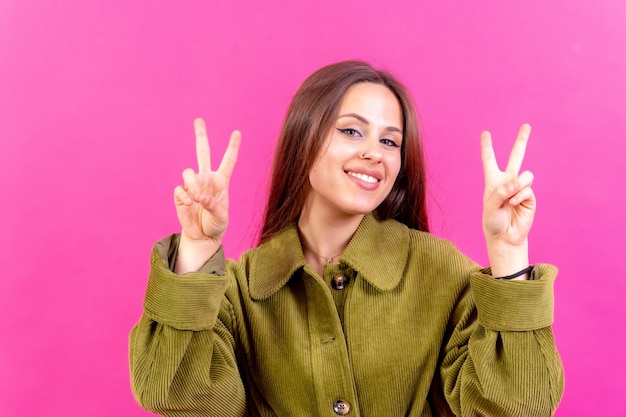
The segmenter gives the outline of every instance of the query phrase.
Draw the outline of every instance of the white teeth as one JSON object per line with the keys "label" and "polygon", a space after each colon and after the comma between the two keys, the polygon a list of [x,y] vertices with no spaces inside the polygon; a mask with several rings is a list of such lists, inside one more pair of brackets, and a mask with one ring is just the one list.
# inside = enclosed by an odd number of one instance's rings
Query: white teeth
{"label": "white teeth", "polygon": [[351,172],[347,173],[352,176],[356,177],[366,182],[371,183],[375,183],[379,181],[375,178],[371,176],[359,173]]}

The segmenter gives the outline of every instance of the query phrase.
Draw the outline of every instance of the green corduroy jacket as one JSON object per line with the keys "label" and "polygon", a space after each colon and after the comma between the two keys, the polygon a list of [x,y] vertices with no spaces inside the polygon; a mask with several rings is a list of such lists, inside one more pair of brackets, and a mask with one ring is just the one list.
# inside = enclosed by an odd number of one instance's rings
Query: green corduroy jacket
{"label": "green corduroy jacket", "polygon": [[[553,318],[553,283],[558,270],[550,265],[536,265],[530,281],[499,281],[458,251],[451,243],[424,232],[412,230],[393,220],[380,221],[367,214],[337,264],[326,265],[322,278],[304,261],[296,224],[258,247],[245,252],[239,261],[225,261],[222,250],[198,272],[178,276],[169,270],[177,248],[177,235],[156,243],[142,317],[130,333],[130,362],[133,393],[141,406],[167,416],[335,416],[339,413],[354,417],[427,416],[552,416],[563,392],[563,371],[550,328]],[[339,273],[348,279],[344,289],[333,289],[331,281]]]}

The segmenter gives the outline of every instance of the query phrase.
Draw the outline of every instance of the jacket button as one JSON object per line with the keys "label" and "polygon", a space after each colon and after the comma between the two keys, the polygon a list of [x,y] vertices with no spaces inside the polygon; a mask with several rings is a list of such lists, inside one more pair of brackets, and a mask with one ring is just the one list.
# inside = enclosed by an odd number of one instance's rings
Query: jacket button
{"label": "jacket button", "polygon": [[345,275],[341,274],[337,274],[332,278],[331,283],[332,288],[336,290],[342,290],[344,289],[346,285],[348,280]]}
{"label": "jacket button", "polygon": [[333,409],[336,414],[341,415],[345,415],[349,413],[350,409],[350,403],[345,400],[337,400],[333,405]]}

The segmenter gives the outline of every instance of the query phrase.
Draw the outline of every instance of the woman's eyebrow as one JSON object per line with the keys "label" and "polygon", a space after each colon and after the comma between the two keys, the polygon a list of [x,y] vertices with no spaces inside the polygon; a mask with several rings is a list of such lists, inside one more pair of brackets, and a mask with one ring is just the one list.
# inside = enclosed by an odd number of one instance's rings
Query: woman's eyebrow
{"label": "woman's eyebrow", "polygon": [[[337,119],[350,117],[355,118],[363,123],[368,125],[370,124],[368,120],[362,116],[356,113],[349,113],[338,116]],[[386,125],[385,130],[391,132],[397,132],[401,134],[402,135],[403,134],[402,129],[399,128],[394,126],[387,126]]]}

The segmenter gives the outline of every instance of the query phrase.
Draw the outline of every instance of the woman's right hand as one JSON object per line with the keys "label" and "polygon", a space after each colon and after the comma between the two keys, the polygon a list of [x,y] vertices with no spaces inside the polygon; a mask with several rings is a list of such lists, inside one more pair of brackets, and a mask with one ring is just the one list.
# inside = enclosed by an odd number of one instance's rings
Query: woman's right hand
{"label": "woman's right hand", "polygon": [[178,218],[182,228],[181,238],[176,263],[175,272],[180,274],[198,270],[219,248],[228,224],[228,214],[229,198],[228,194],[229,182],[236,163],[241,139],[241,132],[235,131],[231,134],[230,141],[217,171],[211,171],[210,149],[205,122],[199,118],[194,121],[194,126],[196,138],[196,150],[198,165],[198,173],[189,168],[183,171],[184,186],[177,186],[174,191],[174,200]]}

